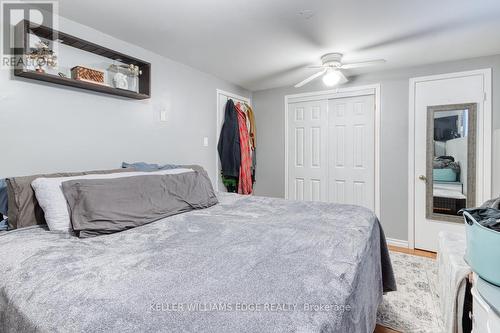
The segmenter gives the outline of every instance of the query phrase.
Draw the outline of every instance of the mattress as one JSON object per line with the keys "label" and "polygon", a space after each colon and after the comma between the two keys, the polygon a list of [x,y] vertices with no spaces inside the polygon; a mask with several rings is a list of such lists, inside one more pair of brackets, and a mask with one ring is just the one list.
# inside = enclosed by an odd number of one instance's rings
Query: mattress
{"label": "mattress", "polygon": [[50,232],[39,226],[12,231],[0,235],[0,332],[292,332],[374,332],[376,311],[382,299],[383,290],[390,291],[396,287],[382,229],[375,215],[369,210],[356,206],[308,202],[297,202],[271,198],[218,194],[220,203],[210,208],[176,215],[147,225],[111,235],[80,239],[58,232]]}

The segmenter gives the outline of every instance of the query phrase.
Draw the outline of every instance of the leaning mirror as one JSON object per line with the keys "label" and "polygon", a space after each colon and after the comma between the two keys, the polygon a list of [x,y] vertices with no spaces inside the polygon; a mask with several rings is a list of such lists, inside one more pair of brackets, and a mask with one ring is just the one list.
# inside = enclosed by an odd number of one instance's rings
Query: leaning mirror
{"label": "leaning mirror", "polygon": [[470,104],[430,106],[427,111],[427,149],[426,192],[426,217],[433,220],[463,223],[463,218],[457,212],[464,207],[475,207],[475,193],[476,179],[475,175],[476,149],[476,116],[477,104]]}

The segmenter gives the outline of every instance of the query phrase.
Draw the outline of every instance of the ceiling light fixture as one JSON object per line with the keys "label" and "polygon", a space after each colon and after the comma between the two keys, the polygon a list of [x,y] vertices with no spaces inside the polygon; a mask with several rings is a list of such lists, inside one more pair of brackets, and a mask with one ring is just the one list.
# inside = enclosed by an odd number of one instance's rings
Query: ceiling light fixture
{"label": "ceiling light fixture", "polygon": [[353,63],[343,63],[342,60],[343,55],[340,53],[329,53],[322,56],[321,59],[322,64],[318,66],[309,66],[309,68],[317,68],[322,70],[312,75],[295,85],[296,88],[301,87],[318,78],[323,76],[323,81],[325,85],[330,87],[348,82],[348,78],[344,75],[343,70],[381,64],[386,62],[382,59],[361,62]]}
{"label": "ceiling light fixture", "polygon": [[341,73],[338,70],[328,69],[327,73],[324,75],[322,79],[324,84],[329,87],[332,87],[336,85],[341,81],[342,77]]}

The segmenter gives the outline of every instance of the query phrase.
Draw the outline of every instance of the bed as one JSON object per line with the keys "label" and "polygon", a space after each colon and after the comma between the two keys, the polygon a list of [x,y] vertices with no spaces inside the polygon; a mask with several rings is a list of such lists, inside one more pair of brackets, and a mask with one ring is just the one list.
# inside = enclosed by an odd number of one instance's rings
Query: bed
{"label": "bed", "polygon": [[0,332],[295,332],[374,332],[377,307],[381,303],[383,291],[390,291],[396,288],[383,232],[375,215],[369,210],[356,206],[311,202],[297,202],[280,199],[217,193],[219,204],[209,208],[176,215],[139,227],[110,235],[80,239],[61,232],[51,232],[39,226],[20,229],[0,234]]}

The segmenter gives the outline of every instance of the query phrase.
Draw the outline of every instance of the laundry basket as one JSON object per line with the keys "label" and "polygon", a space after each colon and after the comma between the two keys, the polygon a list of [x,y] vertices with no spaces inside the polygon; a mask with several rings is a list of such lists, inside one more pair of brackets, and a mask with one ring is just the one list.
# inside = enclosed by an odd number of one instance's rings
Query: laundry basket
{"label": "laundry basket", "polygon": [[463,211],[466,229],[467,247],[466,249],[465,260],[478,275],[485,280],[500,287],[500,232],[491,229],[483,226],[469,213],[467,211]]}

